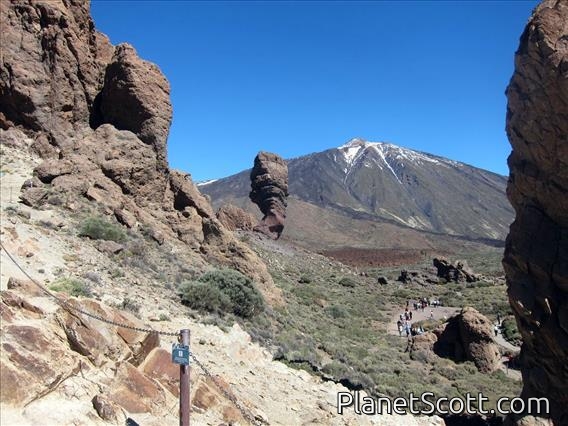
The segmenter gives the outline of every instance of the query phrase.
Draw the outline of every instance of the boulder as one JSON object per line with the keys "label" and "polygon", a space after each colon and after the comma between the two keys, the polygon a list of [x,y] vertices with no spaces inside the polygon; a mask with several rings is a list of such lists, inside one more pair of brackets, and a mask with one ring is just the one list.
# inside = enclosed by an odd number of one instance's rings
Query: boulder
{"label": "boulder", "polygon": [[[545,0],[536,8],[523,33],[515,57],[515,70],[506,92],[508,100],[506,130],[513,150],[508,160],[510,171],[507,194],[516,214],[507,239],[503,263],[506,273],[509,301],[514,312],[523,341],[520,358],[523,381],[522,398],[547,397],[550,403],[550,417],[557,425],[568,424],[568,281],[568,132],[568,5],[565,0]],[[520,418],[508,418],[510,424],[524,424]]]}
{"label": "boulder", "polygon": [[500,368],[501,362],[501,356],[498,347],[493,338],[493,326],[490,320],[473,308],[467,306],[457,316],[450,318],[446,324],[433,331],[437,338],[433,345],[434,352],[440,356],[447,357],[459,362],[468,361],[472,361],[481,373],[490,373]]}
{"label": "boulder", "polygon": [[457,261],[453,264],[445,258],[433,258],[433,265],[437,271],[437,276],[444,279],[448,282],[477,282],[479,279],[470,269],[465,261]]}
{"label": "boulder", "polygon": [[225,204],[219,208],[216,214],[217,219],[229,230],[234,231],[238,229],[248,231],[252,231],[257,221],[255,217],[251,214],[238,207],[231,204]]}
{"label": "boulder", "polygon": [[255,226],[254,230],[262,233],[274,239],[278,239],[283,232],[286,215],[287,200],[288,194],[288,168],[286,163],[281,157],[276,154],[265,152],[259,152],[254,161],[254,166],[250,173],[251,183],[251,191],[249,195],[252,202],[257,204],[264,216],[260,223]]}

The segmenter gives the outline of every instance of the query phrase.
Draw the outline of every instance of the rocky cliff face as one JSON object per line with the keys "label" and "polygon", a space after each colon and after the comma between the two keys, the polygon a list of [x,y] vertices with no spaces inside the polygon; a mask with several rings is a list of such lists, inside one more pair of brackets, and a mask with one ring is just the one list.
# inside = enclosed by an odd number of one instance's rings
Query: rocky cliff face
{"label": "rocky cliff face", "polygon": [[251,185],[252,190],[249,195],[251,201],[257,204],[264,216],[259,224],[254,229],[267,235],[277,240],[283,232],[286,215],[287,200],[288,194],[288,168],[286,162],[279,156],[275,154],[265,152],[261,152],[255,157],[254,166],[250,173]]}
{"label": "rocky cliff face", "polygon": [[2,4],[1,22],[2,32],[2,62],[0,66],[0,128],[7,134],[2,137],[16,140],[30,137],[34,139],[33,147],[46,161],[36,169],[36,179],[25,186],[22,198],[27,204],[37,207],[48,200],[47,194],[57,193],[68,207],[77,198],[94,201],[106,212],[128,227],[145,226],[159,239],[178,238],[210,261],[229,265],[256,279],[267,296],[271,296],[272,281],[264,265],[253,252],[233,237],[216,218],[207,199],[201,195],[188,176],[168,169],[166,145],[172,114],[168,82],[157,66],[139,58],[134,48],[126,44],[113,47],[107,37],[95,30],[89,11],[89,1],[63,0],[46,2],[21,0]]}
{"label": "rocky cliff face", "polygon": [[508,196],[516,212],[516,217],[507,240],[504,263],[507,275],[509,299],[524,341],[521,354],[524,387],[522,397],[548,397],[551,404],[551,416],[558,425],[568,424],[568,176],[568,3],[564,0],[545,0],[535,11],[522,35],[515,59],[515,71],[508,88],[507,132],[513,150],[509,160],[510,173]]}

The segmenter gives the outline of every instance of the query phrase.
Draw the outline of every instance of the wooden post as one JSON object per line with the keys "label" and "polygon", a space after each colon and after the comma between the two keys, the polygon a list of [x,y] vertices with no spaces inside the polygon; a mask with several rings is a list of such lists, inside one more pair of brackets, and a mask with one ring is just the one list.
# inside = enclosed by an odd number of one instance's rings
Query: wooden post
{"label": "wooden post", "polygon": [[[180,426],[190,426],[190,374],[189,365],[180,365]],[[190,329],[180,329],[181,344],[185,346],[189,347],[190,343]]]}

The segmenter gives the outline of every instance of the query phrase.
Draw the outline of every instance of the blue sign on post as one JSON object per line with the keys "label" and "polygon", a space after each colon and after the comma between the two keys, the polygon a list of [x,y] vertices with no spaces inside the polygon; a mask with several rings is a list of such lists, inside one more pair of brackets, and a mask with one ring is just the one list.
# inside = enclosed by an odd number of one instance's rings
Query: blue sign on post
{"label": "blue sign on post", "polygon": [[185,346],[180,344],[172,344],[172,362],[177,364],[184,365],[190,365],[190,355],[189,346]]}

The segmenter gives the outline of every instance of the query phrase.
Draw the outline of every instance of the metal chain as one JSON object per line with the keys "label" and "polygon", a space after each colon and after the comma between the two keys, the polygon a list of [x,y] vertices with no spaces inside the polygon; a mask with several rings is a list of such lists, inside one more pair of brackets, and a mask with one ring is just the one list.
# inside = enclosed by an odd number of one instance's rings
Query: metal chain
{"label": "metal chain", "polygon": [[84,315],[108,324],[118,327],[137,331],[143,333],[156,334],[175,337],[179,335],[179,332],[168,332],[156,330],[149,328],[142,328],[129,325],[110,320],[103,317],[84,310],[78,307],[73,306],[66,300],[64,300],[54,294],[38,282],[25,271],[0,241],[0,246],[9,258],[24,275],[41,290],[50,297],[54,298],[59,305],[69,312],[73,311],[78,312]]}
{"label": "metal chain", "polygon": [[231,401],[240,412],[247,421],[254,425],[268,425],[269,423],[260,417],[256,416],[252,413],[239,402],[234,394],[224,387],[210,371],[198,360],[193,352],[191,352],[190,355],[194,361],[200,368],[205,374],[206,376],[210,378],[219,390],[227,399]]}

